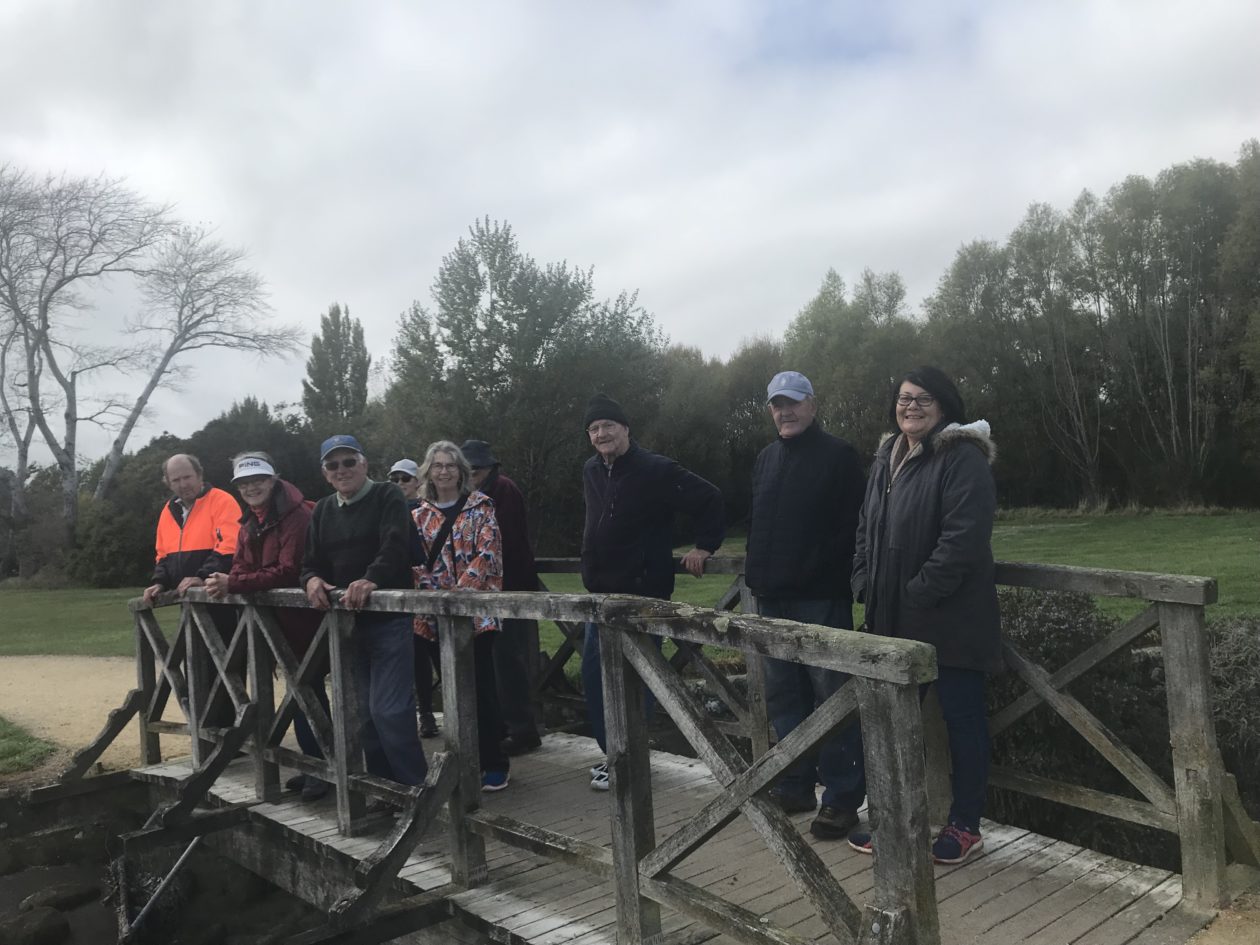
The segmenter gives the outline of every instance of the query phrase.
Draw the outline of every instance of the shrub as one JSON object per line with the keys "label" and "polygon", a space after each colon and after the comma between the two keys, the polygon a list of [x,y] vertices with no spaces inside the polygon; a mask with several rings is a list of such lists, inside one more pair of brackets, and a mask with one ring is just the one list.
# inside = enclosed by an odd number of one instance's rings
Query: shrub
{"label": "shrub", "polygon": [[[1124,743],[1172,785],[1172,766],[1162,654],[1153,635],[1149,646],[1123,649],[1067,688]],[[1237,776],[1243,800],[1254,817],[1260,810],[1260,620],[1235,618],[1209,624],[1215,724],[1226,769]],[[1000,592],[1004,635],[1021,653],[1051,673],[1118,626],[1100,612],[1092,599],[1083,595],[1012,590]],[[994,739],[994,763],[1038,775],[1141,799],[1116,770],[1044,703]],[[1179,869],[1177,842],[1173,835],[1010,792],[994,790],[989,817],[1119,856],[1172,869]],[[1003,707],[1027,688],[1015,674],[1010,672],[994,680],[990,688],[990,711]]]}
{"label": "shrub", "polygon": [[[1066,688],[1121,740],[1171,783],[1171,762],[1162,669],[1148,651],[1124,649]],[[1016,649],[1051,673],[1115,629],[1118,623],[1102,614],[1088,595],[1005,590],[1000,593],[1004,636]],[[994,739],[993,763],[1041,776],[1134,798],[1142,799],[1116,770],[1055,712],[1043,703]],[[1176,845],[1169,834],[1012,792],[995,791],[989,817],[1113,854],[1170,868],[1175,867]],[[993,681],[990,690],[990,711],[1004,707],[1027,688],[1015,673],[1009,672]]]}

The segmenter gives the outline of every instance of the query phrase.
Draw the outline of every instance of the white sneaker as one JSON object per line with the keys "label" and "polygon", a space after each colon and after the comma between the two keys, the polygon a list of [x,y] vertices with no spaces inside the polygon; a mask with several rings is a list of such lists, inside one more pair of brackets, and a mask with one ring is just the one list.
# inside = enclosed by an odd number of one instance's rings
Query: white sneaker
{"label": "white sneaker", "polygon": [[610,790],[610,782],[606,764],[602,764],[591,769],[592,775],[590,785],[593,790],[602,791],[606,791]]}
{"label": "white sneaker", "polygon": [[607,770],[607,762],[605,761],[589,768],[589,773],[592,778],[602,774],[606,774]]}

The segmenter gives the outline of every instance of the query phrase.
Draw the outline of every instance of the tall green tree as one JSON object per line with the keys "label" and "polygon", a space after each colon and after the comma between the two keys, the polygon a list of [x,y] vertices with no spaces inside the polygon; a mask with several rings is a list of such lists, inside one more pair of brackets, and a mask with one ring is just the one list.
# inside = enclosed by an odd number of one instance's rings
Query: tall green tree
{"label": "tall green tree", "polygon": [[783,369],[799,370],[810,378],[816,391],[820,420],[831,432],[850,440],[864,457],[872,454],[888,424],[886,410],[891,381],[916,363],[918,328],[904,309],[905,286],[897,273],[879,274],[866,270],[852,299],[842,278],[833,270],[829,270],[816,294],[788,326],[783,343]]}
{"label": "tall green tree", "polygon": [[363,415],[368,400],[368,377],[371,361],[365,345],[362,324],[350,315],[348,305],[344,310],[339,303],[333,303],[321,319],[321,331],[312,338],[311,353],[307,362],[307,375],[303,382],[302,406],[309,421],[318,432],[345,429],[355,424]]}
{"label": "tall green tree", "polygon": [[[408,449],[416,455],[433,439],[485,438],[525,494],[542,549],[572,552],[581,527],[580,468],[589,451],[581,419],[588,398],[601,389],[625,404],[636,435],[649,428],[658,414],[664,341],[651,316],[639,306],[635,293],[623,292],[610,300],[596,297],[592,270],[575,268],[564,262],[541,264],[522,251],[510,224],[485,219],[476,222],[443,260],[432,287],[432,308],[417,303],[403,316],[393,353],[394,380],[386,397],[387,429],[419,438]],[[399,409],[405,409],[411,419],[398,420]]]}

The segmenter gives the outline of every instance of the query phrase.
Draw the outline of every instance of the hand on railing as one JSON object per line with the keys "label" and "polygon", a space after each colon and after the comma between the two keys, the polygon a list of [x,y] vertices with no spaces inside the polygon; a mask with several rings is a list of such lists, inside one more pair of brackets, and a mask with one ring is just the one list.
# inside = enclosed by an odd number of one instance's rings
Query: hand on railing
{"label": "hand on railing", "polygon": [[705,561],[711,556],[711,552],[695,547],[685,554],[681,560],[682,566],[691,574],[697,578],[701,577],[704,573]]}
{"label": "hand on railing", "polygon": [[307,582],[305,588],[305,594],[312,605],[318,610],[328,610],[331,606],[329,592],[335,590],[335,586],[317,576],[313,576]]}
{"label": "hand on railing", "polygon": [[228,575],[221,572],[215,572],[208,576],[205,582],[205,586],[210,596],[216,598],[222,598],[226,596],[228,592]]}

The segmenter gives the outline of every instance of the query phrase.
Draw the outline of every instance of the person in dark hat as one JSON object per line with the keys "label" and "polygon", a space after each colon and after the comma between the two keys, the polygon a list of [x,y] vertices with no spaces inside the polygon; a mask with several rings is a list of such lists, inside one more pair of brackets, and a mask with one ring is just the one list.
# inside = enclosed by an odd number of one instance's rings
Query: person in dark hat
{"label": "person in dark hat", "polygon": [[[640,447],[631,437],[629,419],[619,403],[601,392],[590,400],[584,418],[584,427],[596,454],[584,465],[583,478],[586,514],[581,557],[583,583],[588,591],[599,593],[627,593],[669,600],[674,590],[673,519],[678,512],[690,516],[695,525],[695,545],[682,559],[683,568],[697,578],[703,574],[705,560],[721,546],[725,530],[722,496],[716,486],[668,458]],[[600,749],[606,751],[602,682],[597,624],[587,624],[582,661],[582,679],[591,726]],[[591,769],[591,787],[599,791],[610,788],[606,762]]]}
{"label": "person in dark hat", "polygon": [[335,491],[317,502],[308,528],[300,582],[311,604],[322,611],[331,607],[329,591],[344,589],[342,604],[356,612],[355,669],[363,725],[362,740],[369,773],[411,786],[423,782],[428,768],[416,726],[416,699],[413,684],[413,617],[409,614],[361,611],[376,589],[411,589],[414,583],[410,549],[411,524],[404,496],[396,484],[371,481],[363,449],[356,437],[341,433],[322,442],[320,457],[325,479]]}
{"label": "person in dark hat", "polygon": [[[503,591],[533,591],[538,589],[536,566],[530,542],[524,496],[518,486],[501,471],[499,462],[486,440],[468,439],[460,448],[471,467],[471,486],[493,499],[502,542]],[[531,701],[532,673],[528,670],[534,658],[532,642],[537,639],[537,621],[504,618],[501,623],[501,631],[493,652],[500,708],[506,732],[502,745],[505,754],[514,756],[532,751],[542,745]]]}

